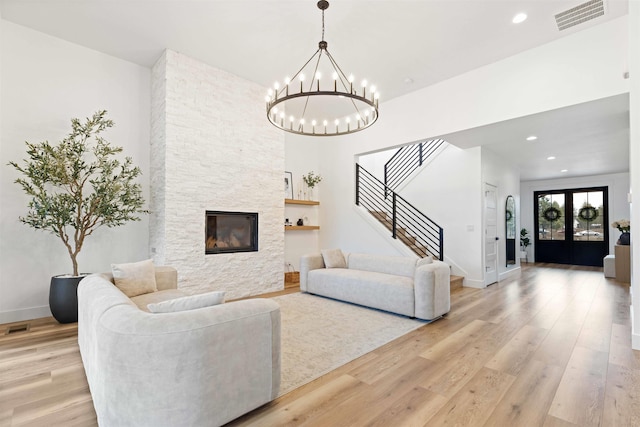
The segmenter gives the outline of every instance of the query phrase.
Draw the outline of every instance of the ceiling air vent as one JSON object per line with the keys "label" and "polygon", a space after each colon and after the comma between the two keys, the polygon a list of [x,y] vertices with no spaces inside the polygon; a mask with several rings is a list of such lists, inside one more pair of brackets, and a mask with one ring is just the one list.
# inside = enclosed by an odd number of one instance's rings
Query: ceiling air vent
{"label": "ceiling air vent", "polygon": [[577,25],[604,15],[605,11],[603,0],[592,0],[555,15],[556,22],[559,30],[561,31]]}

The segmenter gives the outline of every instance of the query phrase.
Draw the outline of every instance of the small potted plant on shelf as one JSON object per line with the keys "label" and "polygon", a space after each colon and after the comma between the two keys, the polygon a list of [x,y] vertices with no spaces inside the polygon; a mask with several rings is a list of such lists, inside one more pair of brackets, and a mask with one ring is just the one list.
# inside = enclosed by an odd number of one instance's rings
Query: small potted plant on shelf
{"label": "small potted plant on shelf", "polygon": [[50,286],[49,303],[53,316],[61,323],[71,323],[77,321],[77,285],[85,275],[79,274],[77,258],[86,239],[100,226],[114,227],[122,225],[129,221],[139,221],[138,215],[149,212],[142,209],[144,202],[140,184],[135,182],[142,170],[132,165],[132,158],[126,157],[123,162],[115,158],[124,148],[111,145],[101,137],[102,132],[114,125],[113,121],[106,118],[106,110],[97,112],[83,123],[75,118],[71,120],[72,132],[55,146],[47,141],[36,143],[26,142],[28,158],[21,164],[14,162],[8,163],[23,176],[15,180],[30,198],[27,215],[19,218],[19,221],[36,229],[50,232],[61,239],[69,254],[73,269],[72,274],[52,277]]}
{"label": "small potted plant on shelf", "polygon": [[618,220],[613,222],[610,226],[617,228],[621,233],[621,234],[616,244],[623,245],[630,245],[630,221],[625,219],[621,219],[623,220]]}
{"label": "small potted plant on shelf", "polygon": [[312,171],[307,174],[308,175],[303,175],[303,180],[308,188],[309,189],[308,193],[308,197],[309,201],[314,199],[313,195],[313,191],[315,186],[322,181],[322,177],[319,175],[315,175],[313,171]]}

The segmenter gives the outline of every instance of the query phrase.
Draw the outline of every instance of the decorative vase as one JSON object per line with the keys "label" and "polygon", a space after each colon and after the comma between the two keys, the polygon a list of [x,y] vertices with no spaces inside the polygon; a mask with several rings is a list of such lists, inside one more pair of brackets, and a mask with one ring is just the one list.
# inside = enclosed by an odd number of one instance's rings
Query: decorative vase
{"label": "decorative vase", "polygon": [[50,309],[54,318],[61,324],[78,322],[78,312],[77,291],[78,283],[86,276],[70,276],[63,275],[59,276],[55,276],[51,278],[49,300]]}
{"label": "decorative vase", "polygon": [[314,187],[309,187],[308,192],[308,199],[309,201],[313,201],[314,199]]}
{"label": "decorative vase", "polygon": [[622,232],[619,238],[617,243],[620,245],[630,245],[630,233],[628,232]]}

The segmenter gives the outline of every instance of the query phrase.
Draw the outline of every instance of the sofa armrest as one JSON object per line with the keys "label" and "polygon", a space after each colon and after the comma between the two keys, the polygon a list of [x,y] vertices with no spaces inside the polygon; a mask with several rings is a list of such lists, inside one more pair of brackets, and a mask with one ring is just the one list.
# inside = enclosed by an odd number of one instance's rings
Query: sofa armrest
{"label": "sofa armrest", "polygon": [[415,317],[420,319],[431,320],[450,312],[450,269],[448,265],[441,261],[435,261],[421,266],[416,269],[414,280],[415,304]]}
{"label": "sofa armrest", "polygon": [[308,255],[303,255],[300,260],[300,290],[306,293],[307,289],[308,277],[308,273],[312,270],[326,268],[321,254],[310,254]]}

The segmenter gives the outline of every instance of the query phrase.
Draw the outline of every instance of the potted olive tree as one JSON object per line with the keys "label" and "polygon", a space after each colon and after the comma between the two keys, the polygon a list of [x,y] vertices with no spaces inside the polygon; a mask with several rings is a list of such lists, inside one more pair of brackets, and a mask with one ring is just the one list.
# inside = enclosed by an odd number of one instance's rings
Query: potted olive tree
{"label": "potted olive tree", "polygon": [[132,159],[127,157],[122,161],[116,157],[124,148],[110,145],[101,135],[106,129],[113,127],[113,121],[106,118],[107,111],[103,110],[86,119],[84,123],[75,118],[71,120],[71,133],[57,144],[51,144],[47,141],[36,143],[26,142],[28,158],[21,164],[14,162],[8,163],[22,175],[16,181],[30,198],[27,215],[19,217],[19,221],[36,229],[50,232],[61,239],[69,254],[72,266],[72,274],[56,276],[51,279],[49,302],[53,316],[61,323],[77,322],[77,285],[83,277],[79,272],[77,259],[85,241],[97,228],[102,226],[113,227],[140,220],[139,214],[148,213],[142,208],[144,203],[140,184],[134,182],[142,172],[132,164]]}

